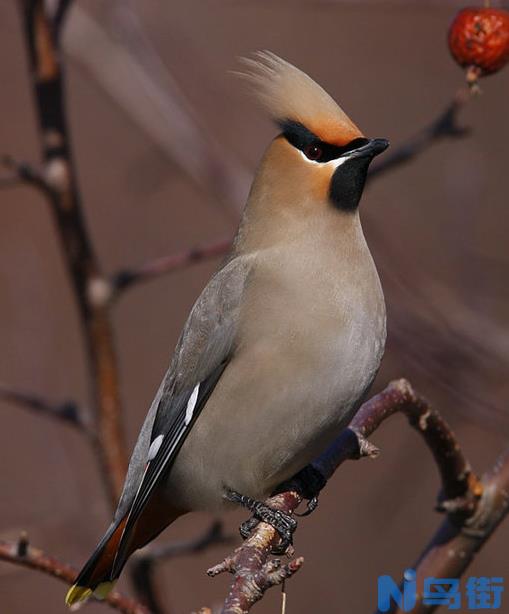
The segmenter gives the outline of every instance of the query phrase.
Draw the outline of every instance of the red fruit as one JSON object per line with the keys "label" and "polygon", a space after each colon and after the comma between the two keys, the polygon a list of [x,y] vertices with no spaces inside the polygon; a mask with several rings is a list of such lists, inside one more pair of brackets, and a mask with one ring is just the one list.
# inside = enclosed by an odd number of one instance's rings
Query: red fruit
{"label": "red fruit", "polygon": [[467,8],[460,11],[450,26],[448,40],[450,52],[459,65],[468,68],[467,79],[472,82],[479,76],[491,74],[501,69],[509,61],[509,12],[501,9],[485,8]]}

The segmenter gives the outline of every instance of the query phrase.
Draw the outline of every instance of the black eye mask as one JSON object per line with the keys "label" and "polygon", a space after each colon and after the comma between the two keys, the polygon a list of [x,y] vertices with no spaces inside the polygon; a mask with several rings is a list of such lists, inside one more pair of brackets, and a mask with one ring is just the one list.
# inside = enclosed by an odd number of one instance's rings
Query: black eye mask
{"label": "black eye mask", "polygon": [[325,163],[338,158],[350,151],[357,149],[362,146],[368,144],[369,140],[361,137],[353,140],[343,146],[332,145],[321,140],[313,133],[300,123],[289,120],[277,122],[282,131],[282,136],[292,145],[304,153],[308,159],[320,163]]}

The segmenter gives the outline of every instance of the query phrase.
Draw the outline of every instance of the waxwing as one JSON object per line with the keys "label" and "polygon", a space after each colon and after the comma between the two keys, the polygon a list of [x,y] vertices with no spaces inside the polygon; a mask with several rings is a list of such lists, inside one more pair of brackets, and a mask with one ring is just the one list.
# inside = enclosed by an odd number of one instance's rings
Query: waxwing
{"label": "waxwing", "polygon": [[[180,515],[196,510],[223,511],[245,501],[263,501],[282,483],[304,468],[333,441],[354,415],[377,373],[384,349],[386,334],[385,304],[379,278],[361,228],[358,209],[370,161],[389,146],[385,139],[368,139],[320,86],[297,68],[270,52],[261,52],[245,62],[247,79],[279,129],[259,164],[230,254],[199,296],[184,327],[170,365],[149,410],[133,452],[124,489],[112,523],[66,596],[68,606],[92,596],[105,598],[132,552],[151,541]],[[279,522],[266,511],[286,546],[291,539],[291,522]]]}

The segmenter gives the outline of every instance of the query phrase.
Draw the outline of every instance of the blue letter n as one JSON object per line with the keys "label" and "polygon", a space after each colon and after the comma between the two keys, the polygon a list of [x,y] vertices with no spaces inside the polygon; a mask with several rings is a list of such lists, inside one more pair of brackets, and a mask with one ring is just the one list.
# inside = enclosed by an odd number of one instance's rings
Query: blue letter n
{"label": "blue letter n", "polygon": [[380,576],[378,580],[378,608],[379,612],[389,612],[393,604],[398,606],[399,609],[408,612],[412,610],[416,603],[416,589],[415,572],[409,569],[404,572],[403,593],[400,588],[394,581],[391,576]]}

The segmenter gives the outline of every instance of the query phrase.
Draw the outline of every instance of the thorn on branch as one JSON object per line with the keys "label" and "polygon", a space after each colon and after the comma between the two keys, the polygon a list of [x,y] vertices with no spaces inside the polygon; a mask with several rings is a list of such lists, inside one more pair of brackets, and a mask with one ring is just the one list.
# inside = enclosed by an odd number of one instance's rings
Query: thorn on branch
{"label": "thorn on branch", "polygon": [[304,557],[301,556],[282,566],[280,565],[280,561],[276,561],[278,565],[274,566],[275,561],[270,562],[264,567],[266,567],[265,571],[267,579],[267,588],[281,584],[286,579],[298,572],[304,563]]}
{"label": "thorn on branch", "polygon": [[367,457],[372,459],[376,459],[380,454],[380,449],[365,438],[361,433],[356,431],[352,429],[357,436],[359,452],[358,453],[358,458],[362,458]]}
{"label": "thorn on branch", "polygon": [[207,575],[212,578],[223,573],[231,573],[231,574],[235,573],[235,569],[234,558],[233,556],[227,556],[219,563],[210,568],[206,571]]}
{"label": "thorn on branch", "polygon": [[17,545],[17,555],[19,558],[23,558],[27,556],[28,551],[29,543],[28,535],[26,531],[22,531],[18,540]]}

